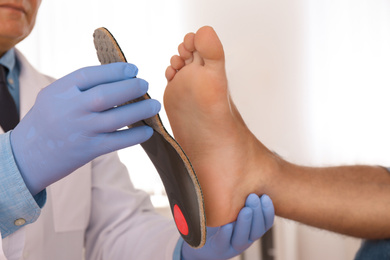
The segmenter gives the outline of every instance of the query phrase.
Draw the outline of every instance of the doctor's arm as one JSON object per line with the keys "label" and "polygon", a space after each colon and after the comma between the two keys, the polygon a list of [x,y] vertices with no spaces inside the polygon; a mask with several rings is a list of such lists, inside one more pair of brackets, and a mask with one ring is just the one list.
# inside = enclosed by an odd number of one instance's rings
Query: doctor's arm
{"label": "doctor's arm", "polygon": [[3,239],[23,226],[32,223],[37,219],[46,200],[46,192],[44,190],[33,197],[25,185],[14,159],[10,142],[10,132],[6,133],[0,135],[0,214],[0,232]]}
{"label": "doctor's arm", "polygon": [[160,104],[153,99],[119,107],[116,106],[145,94],[148,87],[147,81],[135,78],[138,70],[134,65],[123,63],[115,63],[107,65],[84,68],[76,71],[54,82],[40,92],[32,108],[28,113],[12,131],[1,135],[1,155],[0,178],[1,191],[0,228],[3,237],[13,233],[21,227],[36,220],[46,199],[45,188],[100,155],[145,141],[151,136],[152,130],[147,127],[139,127],[123,131],[115,131],[120,128],[156,114],[160,108]]}

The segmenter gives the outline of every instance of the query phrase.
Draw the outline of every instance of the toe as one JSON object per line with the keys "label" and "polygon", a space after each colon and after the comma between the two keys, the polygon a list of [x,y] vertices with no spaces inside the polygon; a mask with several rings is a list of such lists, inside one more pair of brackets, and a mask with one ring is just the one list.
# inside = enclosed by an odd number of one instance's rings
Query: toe
{"label": "toe", "polygon": [[197,31],[197,32],[195,36],[194,43],[196,49],[204,59],[209,60],[223,60],[224,58],[224,53],[222,44],[216,33],[212,27],[206,26],[201,28]]}
{"label": "toe", "polygon": [[180,70],[185,64],[183,60],[183,59],[176,55],[172,57],[170,62],[173,69],[178,70]]}
{"label": "toe", "polygon": [[188,33],[184,38],[184,39],[183,43],[185,48],[190,52],[196,51],[195,50],[195,46],[194,42],[195,38],[195,34],[193,33]]}
{"label": "toe", "polygon": [[186,61],[188,60],[192,60],[193,53],[186,49],[184,45],[184,43],[183,43],[179,45],[178,50],[181,58]]}
{"label": "toe", "polygon": [[167,80],[167,81],[171,81],[174,77],[176,73],[176,71],[172,66],[168,66],[170,67],[167,67],[165,74],[165,76]]}

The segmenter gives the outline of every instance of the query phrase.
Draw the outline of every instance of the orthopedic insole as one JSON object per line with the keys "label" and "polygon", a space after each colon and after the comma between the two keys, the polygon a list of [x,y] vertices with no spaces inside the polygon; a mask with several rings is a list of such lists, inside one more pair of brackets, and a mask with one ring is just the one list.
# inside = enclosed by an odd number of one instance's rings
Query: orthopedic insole
{"label": "orthopedic insole", "polygon": [[[190,245],[195,248],[199,248],[204,245],[206,238],[206,221],[202,191],[194,170],[188,158],[180,146],[175,140],[165,129],[158,114],[156,116],[128,126],[130,128],[142,125],[147,125],[153,128],[154,133],[150,139],[141,145],[154,165],[158,172],[165,188],[169,201],[171,210],[177,227],[184,240]],[[94,42],[98,58],[101,64],[106,64],[116,62],[127,62],[125,57],[117,42],[110,32],[105,28],[97,28],[94,33]],[[151,99],[147,93],[138,99],[127,102],[126,104],[137,102],[146,99]]]}

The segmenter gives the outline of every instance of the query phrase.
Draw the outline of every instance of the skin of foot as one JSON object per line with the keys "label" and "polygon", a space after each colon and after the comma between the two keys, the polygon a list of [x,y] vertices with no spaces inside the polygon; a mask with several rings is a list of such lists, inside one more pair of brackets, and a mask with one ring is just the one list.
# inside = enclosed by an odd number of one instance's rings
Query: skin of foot
{"label": "skin of foot", "polygon": [[189,157],[197,174],[204,194],[207,222],[207,226],[219,226],[235,220],[239,211],[244,205],[247,195],[252,193],[269,195],[273,202],[276,215],[316,227],[347,235],[368,239],[390,238],[390,172],[383,167],[358,165],[329,167],[307,167],[293,164],[270,152],[247,128],[229,94],[225,66],[223,47],[217,35],[211,27],[203,27],[195,34],[190,32],[179,46],[179,56],[172,56],[171,64],[166,71],[167,85],[164,97],[165,108],[175,137]]}
{"label": "skin of foot", "polygon": [[[164,95],[164,104],[172,129],[174,136],[189,158],[195,170],[203,191],[207,222],[207,226],[218,226],[226,224],[235,220],[240,210],[244,205],[246,197],[252,192],[260,195],[264,193],[265,174],[259,174],[258,162],[265,156],[270,157],[275,156],[261,144],[248,129],[230,97],[225,69],[225,62],[223,46],[214,30],[207,26],[200,29],[196,33],[190,33],[186,35],[183,42],[178,46],[179,54],[171,57],[171,64],[166,71],[166,76],[168,83]],[[264,172],[268,172],[270,167],[267,163],[261,166]],[[269,162],[273,160],[263,160]]]}

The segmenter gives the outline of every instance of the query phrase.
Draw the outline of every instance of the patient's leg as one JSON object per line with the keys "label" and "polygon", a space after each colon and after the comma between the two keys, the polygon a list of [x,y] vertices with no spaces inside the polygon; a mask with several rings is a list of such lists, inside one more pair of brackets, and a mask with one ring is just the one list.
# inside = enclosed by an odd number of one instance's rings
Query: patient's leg
{"label": "patient's leg", "polygon": [[254,137],[245,124],[230,97],[225,70],[224,51],[219,38],[211,27],[203,27],[196,33],[187,34],[183,42],[179,47],[179,56],[172,56],[171,64],[166,71],[166,77],[168,81],[164,97],[164,103],[175,138],[182,147],[190,159],[198,176],[204,195],[208,226],[219,226],[235,220],[239,211],[244,205],[246,197],[251,193],[262,194],[264,181],[262,176],[259,172],[267,170],[267,165],[262,165],[262,169],[257,168],[257,163],[262,156],[273,156],[270,152]]}

